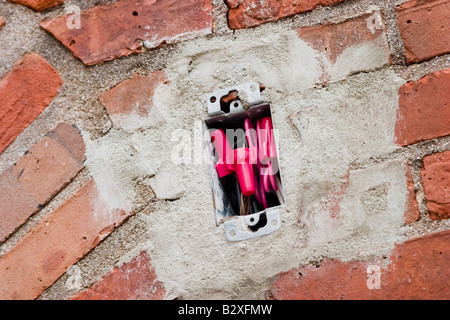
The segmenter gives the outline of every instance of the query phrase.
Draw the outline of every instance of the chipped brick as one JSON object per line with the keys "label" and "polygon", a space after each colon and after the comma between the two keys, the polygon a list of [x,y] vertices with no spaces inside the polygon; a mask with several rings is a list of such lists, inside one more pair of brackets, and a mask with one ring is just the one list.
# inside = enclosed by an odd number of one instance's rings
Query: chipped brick
{"label": "chipped brick", "polygon": [[[71,125],[62,123],[27,151],[15,164],[0,175],[0,241],[2,241],[21,225],[33,214],[52,199],[56,194],[70,182],[83,167],[85,148],[84,141],[79,131]],[[70,142],[66,144],[60,140]]]}
{"label": "chipped brick", "polygon": [[53,7],[61,5],[65,0],[8,0],[9,2],[23,5],[32,9],[39,12]]}
{"label": "chipped brick", "polygon": [[164,298],[165,290],[163,283],[158,280],[154,268],[152,267],[150,257],[146,251],[143,251],[129,262],[125,263],[119,267],[115,268],[98,281],[89,289],[81,292],[72,297],[72,300],[160,300]]}
{"label": "chipped brick", "polygon": [[57,94],[60,87],[63,82],[57,71],[54,70],[52,66],[36,53],[31,53],[25,55],[21,60],[16,63],[13,69],[0,80],[0,95],[2,98],[0,101],[0,153],[31,123],[32,123],[51,102]]}
{"label": "chipped brick", "polygon": [[230,29],[241,29],[255,26],[272,21],[274,21],[297,14],[303,13],[312,10],[318,6],[330,6],[345,0],[293,0],[269,0],[265,1],[253,0],[226,0],[226,3],[229,7],[228,18]]}
{"label": "chipped brick", "polygon": [[429,155],[423,158],[423,167],[421,171],[423,187],[426,201],[431,220],[446,219],[450,218],[450,151]]}
{"label": "chipped brick", "polygon": [[[391,63],[390,54],[390,50],[383,18],[380,14],[375,13],[364,15],[335,24],[326,24],[317,26],[300,28],[296,31],[300,39],[304,41],[317,52],[323,71],[318,82],[323,84],[332,81],[339,81],[354,73],[380,68]],[[374,26],[368,25],[369,19],[378,19]],[[352,64],[347,62],[352,60]]]}
{"label": "chipped brick", "polygon": [[155,91],[159,85],[169,82],[163,71],[156,71],[147,76],[136,74],[130,79],[125,80],[121,82],[113,88],[99,95],[99,100],[106,109],[110,117],[115,128],[123,129],[128,132],[135,130],[139,130],[158,125],[166,121],[159,111],[153,108],[153,98]]}
{"label": "chipped brick", "polygon": [[420,220],[420,213],[418,208],[418,204],[416,198],[416,194],[414,188],[414,184],[409,166],[408,165],[406,174],[407,184],[407,189],[408,189],[406,209],[404,215],[404,219],[406,224],[409,224],[417,221]]}
{"label": "chipped brick", "polygon": [[450,52],[450,24],[449,20],[450,12],[450,0],[411,0],[398,7],[397,12],[397,16],[400,33],[404,45],[407,63],[410,64],[427,60],[439,55],[445,54]]}
{"label": "chipped brick", "polygon": [[450,69],[446,69],[426,76],[416,82],[411,82],[402,86],[399,91],[399,107],[397,113],[397,119],[395,129],[395,139],[397,144],[401,146],[405,146],[419,142],[444,136],[450,135]]}
{"label": "chipped brick", "polygon": [[69,49],[77,57],[82,60],[84,64],[91,65],[136,53],[142,52],[144,48],[157,48],[163,43],[170,44],[212,33],[212,8],[211,1],[205,0],[192,0],[180,2],[175,0],[163,1],[133,0],[120,0],[112,4],[96,6],[80,13],[81,29],[71,29],[67,27],[67,22],[71,15],[62,16],[40,23],[42,27],[51,33]]}

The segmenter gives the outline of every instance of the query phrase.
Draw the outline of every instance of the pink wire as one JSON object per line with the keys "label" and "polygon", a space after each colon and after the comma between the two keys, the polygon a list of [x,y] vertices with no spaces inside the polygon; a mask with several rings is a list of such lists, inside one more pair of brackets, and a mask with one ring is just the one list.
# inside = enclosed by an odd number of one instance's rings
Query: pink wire
{"label": "pink wire", "polygon": [[256,164],[257,170],[255,170],[255,179],[256,191],[255,195],[258,202],[262,204],[264,208],[267,208],[268,206],[265,194],[265,191],[263,177],[260,173],[261,168],[261,164],[259,159],[258,138],[258,126],[260,126],[260,119],[257,120],[257,128],[256,133],[251,120],[247,118],[244,123],[247,140],[248,140],[249,148],[256,148]]}
{"label": "pink wire", "polygon": [[[278,187],[275,179],[271,162],[265,166],[262,165],[260,159],[260,148],[259,144],[262,140],[261,133],[261,119],[258,119],[256,123],[256,134],[250,118],[246,118],[244,124],[246,136],[248,143],[250,149],[256,149],[256,162],[257,170],[255,170],[255,179],[256,191],[255,195],[258,202],[260,202],[266,209],[268,206],[265,193],[272,190],[277,191]],[[272,142],[270,140],[269,146]]]}

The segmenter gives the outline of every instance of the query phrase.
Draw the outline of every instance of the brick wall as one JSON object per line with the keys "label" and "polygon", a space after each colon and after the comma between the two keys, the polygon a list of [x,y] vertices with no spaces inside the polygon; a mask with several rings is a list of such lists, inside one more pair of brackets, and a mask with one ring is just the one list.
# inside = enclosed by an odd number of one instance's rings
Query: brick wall
{"label": "brick wall", "polygon": [[[448,282],[450,195],[450,13],[450,0],[326,0],[266,1],[246,0],[132,1],[126,0],[80,1],[8,0],[0,5],[0,299],[447,299],[450,295]],[[215,224],[208,169],[202,155],[201,120],[207,118],[206,97],[213,90],[255,80],[264,85],[263,100],[272,103],[274,125],[278,130],[279,151],[287,204],[281,211],[282,227],[274,233],[244,242],[227,242],[222,225]]]}

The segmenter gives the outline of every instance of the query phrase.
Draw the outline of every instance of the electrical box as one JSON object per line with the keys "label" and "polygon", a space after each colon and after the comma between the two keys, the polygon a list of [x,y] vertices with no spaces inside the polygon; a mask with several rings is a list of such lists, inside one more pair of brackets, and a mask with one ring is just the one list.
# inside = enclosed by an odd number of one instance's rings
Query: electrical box
{"label": "electrical box", "polygon": [[204,120],[203,125],[205,144],[208,154],[209,167],[213,197],[216,225],[224,224],[226,237],[230,241],[241,241],[269,234],[279,229],[281,225],[280,214],[280,209],[285,203],[285,198],[278,156],[278,146],[276,142],[276,129],[273,124],[271,107],[270,103],[263,102],[261,93],[263,89],[258,82],[241,84],[236,86],[214,91],[207,98],[207,105],[209,118]]}

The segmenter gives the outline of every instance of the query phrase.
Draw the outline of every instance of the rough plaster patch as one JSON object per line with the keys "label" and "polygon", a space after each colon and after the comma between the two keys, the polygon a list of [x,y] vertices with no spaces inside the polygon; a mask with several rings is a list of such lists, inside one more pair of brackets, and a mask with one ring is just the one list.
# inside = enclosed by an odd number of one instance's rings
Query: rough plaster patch
{"label": "rough plaster patch", "polygon": [[[406,171],[406,164],[396,161],[374,166],[366,169],[351,171],[348,178],[348,186],[343,190],[340,198],[337,203],[339,207],[339,216],[335,216],[321,203],[331,201],[328,195],[319,199],[320,201],[310,208],[302,218],[310,231],[309,243],[314,246],[326,244],[350,236],[356,239],[361,235],[377,237],[378,233],[390,233],[390,239],[394,238],[399,229],[404,223],[403,215],[406,209],[407,190]],[[380,203],[378,198],[373,198],[373,190],[384,190],[381,186],[385,186],[385,192],[380,196],[387,201]],[[368,205],[369,201],[372,209],[368,212]],[[331,192],[331,197],[335,196]]]}
{"label": "rough plaster patch", "polygon": [[386,211],[387,207],[387,203],[388,185],[385,183],[378,186],[372,187],[370,188],[361,195],[360,200],[363,206],[365,212],[369,215],[373,215],[381,213]]}
{"label": "rough plaster patch", "polygon": [[397,148],[393,141],[396,110],[398,106],[397,87],[401,83],[395,78],[383,85],[383,77],[370,80],[368,78],[361,83],[350,82],[321,90],[305,93],[298,103],[299,110],[290,115],[290,119],[299,132],[302,146],[304,150],[306,164],[309,169],[306,174],[312,176],[326,174],[330,177],[338,177],[346,175],[349,163],[357,160],[361,161],[382,154],[386,154],[393,151]]}
{"label": "rough plaster patch", "polygon": [[[129,212],[131,211],[130,202],[123,196],[124,190],[119,187],[113,177],[113,174],[105,160],[111,160],[109,159],[104,159],[105,155],[103,147],[98,146],[97,141],[94,142],[89,139],[89,133],[83,133],[83,137],[86,145],[86,156],[85,165],[90,167],[90,172],[95,181],[99,196],[93,205],[95,206],[94,214],[101,212],[112,212],[117,209]],[[103,166],[99,164],[103,162]]]}
{"label": "rough plaster patch", "polygon": [[[178,201],[159,203],[155,209],[149,222],[148,245],[158,279],[164,283],[167,291],[167,298],[183,297],[206,298],[236,297],[242,294],[248,294],[246,285],[263,284],[267,278],[277,272],[281,261],[289,260],[290,253],[286,249],[291,241],[288,234],[280,233],[271,237],[265,237],[242,243],[226,243],[223,227],[216,227],[213,217],[213,212],[210,203],[206,204],[203,196],[195,202],[189,197],[184,197]],[[283,247],[276,247],[278,242],[272,243],[273,239],[284,236]]]}
{"label": "rough plaster patch", "polygon": [[119,128],[128,133],[132,133],[138,130],[144,130],[153,127],[157,127],[161,124],[165,122],[164,116],[157,110],[155,108],[151,108],[147,116],[142,116],[136,113],[138,112],[131,112],[127,114],[117,114],[109,115],[114,125],[114,127]]}
{"label": "rough plaster patch", "polygon": [[383,34],[378,37],[376,41],[362,43],[356,46],[353,46],[345,49],[343,53],[339,55],[335,63],[328,67],[331,81],[338,81],[343,79],[355,72],[363,71],[368,72],[384,66],[389,62],[389,51],[385,49],[387,47],[385,35]]}
{"label": "rough plaster patch", "polygon": [[[207,26],[207,28],[200,30],[182,33],[174,36],[161,37],[157,34],[146,40],[142,42],[144,47],[151,49],[156,48],[162,44],[160,43],[165,43],[170,44],[182,41],[188,39],[195,38],[211,34],[211,28]],[[151,26],[144,26],[145,29],[149,29]],[[146,36],[150,35],[147,32]]]}
{"label": "rough plaster patch", "polygon": [[[181,115],[180,111],[185,105],[177,105],[176,93],[171,93],[171,89],[165,86],[160,91],[159,87],[155,93],[152,109],[158,110],[163,113],[166,121],[158,127],[144,130],[131,130],[131,133],[124,130],[112,129],[104,136],[91,142],[88,132],[83,134],[87,147],[85,165],[103,193],[105,198],[110,200],[111,206],[120,207],[126,205],[116,202],[123,198],[134,206],[138,200],[136,189],[136,183],[153,176],[161,169],[176,171],[171,160],[171,153],[177,142],[172,140],[172,134],[176,129],[184,126],[183,121],[188,118],[189,108],[184,111],[184,119],[177,117]],[[112,184],[118,187],[116,194],[120,193],[121,197],[116,198],[110,193]]]}
{"label": "rough plaster patch", "polygon": [[178,199],[184,195],[185,189],[180,183],[178,176],[170,172],[161,172],[156,174],[156,175],[152,180],[151,178],[150,184],[155,194],[158,199],[174,200]]}
{"label": "rough plaster patch", "polygon": [[139,177],[154,175],[159,164],[157,160],[156,154],[148,155],[152,152],[151,145],[151,140],[146,147],[145,151],[141,151],[132,136],[116,130],[111,130],[108,135],[94,141],[90,141],[88,133],[83,133],[86,145],[86,159],[85,164],[96,183],[101,197],[105,199],[105,203],[112,209],[116,208],[129,210],[132,203],[136,200],[135,183]]}
{"label": "rough plaster patch", "polygon": [[[280,272],[326,257],[345,259],[358,258],[359,251],[376,252],[389,250],[398,239],[395,229],[401,206],[392,205],[393,218],[386,221],[389,227],[380,231],[381,223],[372,228],[359,220],[360,234],[351,234],[352,219],[343,213],[341,229],[330,230],[335,242],[322,241],[325,233],[329,233],[327,219],[317,220],[312,224],[298,222],[299,207],[308,207],[315,196],[309,200],[303,196],[308,185],[319,194],[326,195],[328,191],[320,182],[330,181],[336,184],[347,173],[350,163],[358,159],[367,159],[374,155],[393,151],[393,124],[398,103],[397,91],[402,82],[391,69],[353,76],[345,81],[333,84],[318,90],[306,90],[320,73],[320,65],[316,63],[316,54],[290,33],[280,29],[267,33],[263,26],[248,33],[239,35],[236,39],[197,39],[181,45],[166,67],[172,94],[178,96],[177,102],[164,110],[165,98],[158,99],[167,121],[161,128],[134,132],[130,134],[113,129],[105,136],[93,142],[100,151],[92,160],[88,155],[87,168],[93,172],[106,167],[126,198],[135,198],[134,180],[163,171],[175,172],[185,186],[185,196],[175,201],[158,201],[152,204],[151,213],[145,217],[148,226],[147,241],[142,248],[148,251],[159,280],[165,284],[168,299],[177,297],[196,298],[260,298],[268,278]],[[208,168],[205,162],[198,163],[194,161],[173,163],[172,152],[180,143],[180,139],[172,139],[175,130],[185,130],[190,138],[185,140],[188,157],[193,160],[198,149],[194,147],[196,124],[207,117],[205,98],[212,90],[236,84],[241,82],[260,81],[269,86],[263,94],[264,101],[272,101],[274,124],[279,131],[280,162],[287,202],[286,209],[281,211],[282,227],[275,233],[245,242],[233,243],[226,241],[223,226],[217,227],[215,223]],[[357,194],[357,185],[361,178],[355,175],[347,192],[342,198],[344,210],[351,209],[353,196]],[[316,74],[313,78],[298,76],[288,65],[311,60],[307,75]],[[395,182],[391,196],[401,195],[401,182]],[[308,115],[309,123],[301,115],[303,111]],[[362,203],[358,209],[364,211]]]}
{"label": "rough plaster patch", "polygon": [[239,35],[237,39],[228,39],[220,41],[206,41],[201,47],[202,51],[194,51],[190,48],[186,49],[186,54],[192,57],[193,64],[191,67],[190,78],[201,86],[211,89],[224,86],[224,84],[233,85],[237,81],[241,82],[254,81],[259,81],[278,90],[293,91],[312,86],[317,82],[323,71],[317,59],[319,55],[303,41],[299,39],[294,31],[286,31],[280,28],[274,32],[268,33],[264,37],[260,35],[244,34]]}
{"label": "rough plaster patch", "polygon": [[[326,256],[344,260],[358,258],[358,252],[387,252],[399,239],[396,233],[404,204],[398,204],[396,198],[403,199],[406,188],[399,176],[393,175],[394,182],[387,199],[392,200],[386,212],[391,212],[393,217],[372,226],[360,216],[355,222],[361,233],[352,234],[352,217],[344,214],[341,229],[327,229],[329,220],[316,221],[314,233],[312,224],[297,224],[298,211],[303,201],[302,193],[308,183],[314,186],[320,181],[328,179],[334,181],[347,172],[351,162],[358,158],[367,159],[373,154],[393,151],[393,120],[388,117],[395,116],[398,100],[396,92],[402,82],[391,69],[373,73],[357,75],[345,82],[333,84],[322,90],[307,90],[295,93],[280,92],[269,88],[264,91],[264,100],[273,102],[274,125],[279,129],[279,141],[281,165],[286,192],[287,206],[281,213],[282,225],[280,230],[267,236],[240,243],[226,242],[223,226],[216,227],[210,189],[207,165],[185,165],[181,163],[175,167],[182,171],[186,184],[186,195],[177,201],[156,203],[148,220],[148,248],[159,280],[166,284],[167,298],[183,297],[196,298],[260,298],[256,292],[262,292],[268,277],[310,261]],[[185,52],[181,51],[174,59],[174,64],[168,66],[172,75],[171,83],[179,89],[181,94],[191,98],[185,100],[186,109],[195,120],[206,117],[204,98],[209,92],[209,85],[199,86],[197,81],[204,79],[214,79],[212,69],[203,65],[192,75],[188,68],[180,67],[185,61]],[[300,110],[310,110],[317,105],[316,121],[310,124],[308,135],[290,124],[289,116]],[[351,210],[353,198],[359,195],[357,185],[372,175],[360,176],[353,174],[349,193],[342,198],[344,210]],[[192,121],[188,127],[182,125],[188,112],[183,108],[178,115],[178,124],[193,131]],[[236,68],[236,60],[223,61],[222,70]],[[331,234],[336,240],[331,243],[323,240],[324,234]],[[360,128],[354,118],[355,114],[365,119]],[[272,81],[278,82],[283,75],[274,71]],[[361,131],[356,136],[351,128],[354,123]],[[341,105],[335,103],[336,99],[340,102],[346,102]],[[343,150],[342,157],[335,157]],[[326,195],[326,190],[317,190]],[[362,204],[357,208],[364,210]]]}
{"label": "rough plaster patch", "polygon": [[186,43],[182,48],[186,56],[191,56],[189,71],[191,80],[196,82],[200,86],[213,89],[218,86],[231,85],[241,81],[259,81],[272,88],[289,93],[312,87],[325,81],[335,82],[343,79],[353,73],[363,71],[371,71],[389,64],[389,54],[384,33],[375,40],[346,48],[333,64],[325,53],[314,50],[308,43],[300,39],[295,31],[273,26],[270,32],[262,36],[258,30],[236,36],[235,39],[207,40],[200,46],[192,46]]}

